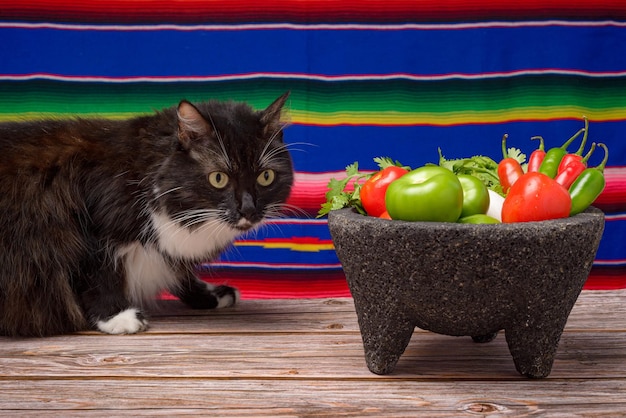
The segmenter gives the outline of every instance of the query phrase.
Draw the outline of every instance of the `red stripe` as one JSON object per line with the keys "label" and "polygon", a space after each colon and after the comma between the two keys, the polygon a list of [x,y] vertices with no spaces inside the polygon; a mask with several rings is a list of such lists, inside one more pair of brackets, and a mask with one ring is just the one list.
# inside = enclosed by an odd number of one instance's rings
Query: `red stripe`
{"label": "red stripe", "polygon": [[[243,271],[225,270],[201,274],[202,278],[214,284],[228,284],[239,289],[243,299],[301,298],[349,297],[350,293],[343,271],[340,269],[318,273],[312,272],[299,272],[295,274],[287,272],[270,273],[253,269]],[[607,290],[626,289],[626,268],[610,268],[594,266],[584,287],[587,290]]]}
{"label": "red stripe", "polygon": [[[337,274],[331,274],[324,276],[314,276],[306,279],[280,278],[269,278],[262,274],[250,277],[244,276],[230,276],[216,277],[213,275],[201,275],[203,279],[213,284],[226,284],[237,288],[240,292],[242,299],[279,299],[347,297],[351,296],[347,283],[341,271]],[[164,293],[161,297],[165,299],[175,298],[168,293]]]}
{"label": "red stripe", "polygon": [[626,289],[626,274],[616,275],[612,274],[606,275],[592,270],[592,271],[584,287],[585,290],[609,290]]}
{"label": "red stripe", "polygon": [[240,243],[258,244],[260,245],[269,243],[282,244],[288,243],[291,244],[319,245],[332,244],[332,240],[325,239],[321,239],[318,237],[306,237],[290,236],[292,237],[278,238],[264,238],[263,240],[245,239],[238,239],[237,242]]}
{"label": "red stripe", "polygon": [[340,1],[326,0],[311,1],[293,0],[187,0],[183,2],[171,0],[120,0],[98,1],[39,0],[24,2],[11,0],[0,0],[0,19],[11,20],[89,22],[150,23],[163,22],[196,23],[223,22],[299,22],[303,23],[362,22],[416,22],[538,19],[560,18],[565,19],[602,19],[623,20],[626,16],[626,3],[620,0],[589,1],[555,0],[548,2],[541,0],[526,0],[522,2],[505,2],[494,0],[347,0]]}

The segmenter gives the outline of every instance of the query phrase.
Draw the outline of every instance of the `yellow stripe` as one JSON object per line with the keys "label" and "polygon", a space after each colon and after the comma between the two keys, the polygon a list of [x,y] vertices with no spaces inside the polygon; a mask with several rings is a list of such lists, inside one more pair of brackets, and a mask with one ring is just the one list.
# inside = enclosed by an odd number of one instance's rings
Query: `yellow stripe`
{"label": "yellow stripe", "polygon": [[304,124],[323,125],[328,126],[345,124],[364,125],[400,125],[404,126],[417,125],[437,125],[444,126],[475,123],[500,123],[509,121],[567,119],[581,119],[583,114],[593,121],[613,121],[626,119],[626,108],[592,109],[580,106],[560,106],[558,107],[529,107],[517,109],[510,109],[499,111],[482,111],[442,112],[438,113],[430,112],[339,112],[327,113],[291,110],[291,118],[293,123]]}
{"label": "yellow stripe", "polygon": [[[480,123],[501,123],[511,121],[523,121],[565,119],[581,119],[583,115],[587,116],[590,120],[600,122],[626,120],[626,108],[618,107],[614,108],[594,109],[578,106],[556,106],[554,107],[527,107],[515,109],[506,109],[499,111],[428,112],[399,112],[391,111],[383,112],[361,111],[323,112],[303,111],[292,108],[290,120],[295,124],[328,126],[343,125],[395,125],[399,126],[428,125],[444,126]],[[96,117],[119,120],[139,115],[141,113],[91,113],[75,114],[44,112],[28,112],[26,113],[0,113],[0,122],[11,121],[29,121],[47,118],[61,119],[79,116],[86,118],[91,117]]]}
{"label": "yellow stripe", "polygon": [[234,246],[241,247],[261,247],[265,249],[288,249],[293,251],[306,252],[317,252],[330,250],[334,250],[334,247],[332,243],[324,244],[314,244],[294,243],[284,242],[280,243],[270,242],[235,242]]}
{"label": "yellow stripe", "polygon": [[145,115],[146,113],[97,113],[73,113],[51,112],[26,112],[22,113],[0,113],[0,122],[6,122],[13,121],[18,122],[35,121],[45,119],[53,119],[58,120],[76,118],[78,117],[83,118],[101,118],[115,120],[122,120],[141,115]]}

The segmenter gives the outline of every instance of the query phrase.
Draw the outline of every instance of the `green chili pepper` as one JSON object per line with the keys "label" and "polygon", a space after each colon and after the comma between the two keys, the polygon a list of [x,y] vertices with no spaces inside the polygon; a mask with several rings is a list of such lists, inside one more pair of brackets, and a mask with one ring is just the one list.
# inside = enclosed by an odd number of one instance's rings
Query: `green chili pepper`
{"label": "green chili pepper", "polygon": [[581,128],[580,130],[569,139],[560,147],[552,148],[546,152],[546,154],[539,168],[539,172],[553,178],[557,175],[559,165],[562,159],[567,153],[567,147],[577,138],[586,131],[585,128]]}
{"label": "green chili pepper", "polygon": [[585,169],[577,178],[569,188],[569,192],[572,200],[572,204],[570,212],[570,217],[582,212],[593,203],[603,190],[606,183],[603,172],[608,160],[608,147],[601,143],[597,145],[601,147],[605,150],[605,156],[601,163],[596,167]]}

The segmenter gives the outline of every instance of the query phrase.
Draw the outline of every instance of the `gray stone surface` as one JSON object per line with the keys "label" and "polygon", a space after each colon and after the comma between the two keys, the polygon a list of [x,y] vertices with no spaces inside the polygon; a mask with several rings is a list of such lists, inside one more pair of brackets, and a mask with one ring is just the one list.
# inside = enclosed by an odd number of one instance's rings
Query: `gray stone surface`
{"label": "gray stone surface", "polygon": [[569,218],[539,222],[487,225],[423,222],[388,221],[361,215],[349,209],[330,212],[328,222],[336,252],[343,266],[355,304],[368,367],[374,374],[391,374],[410,340],[415,327],[447,335],[473,337],[475,341],[489,342],[499,330],[503,330],[516,368],[523,375],[536,378],[549,376],[562,332],[570,312],[589,274],[604,228],[604,213],[591,207],[586,212]]}

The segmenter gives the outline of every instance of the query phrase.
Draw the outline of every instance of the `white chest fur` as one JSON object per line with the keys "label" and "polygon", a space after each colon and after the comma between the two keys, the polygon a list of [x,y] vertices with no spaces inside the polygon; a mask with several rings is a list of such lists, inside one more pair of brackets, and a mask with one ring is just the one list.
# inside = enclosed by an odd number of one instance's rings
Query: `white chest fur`
{"label": "white chest fur", "polygon": [[240,232],[214,220],[210,220],[192,230],[172,221],[168,216],[161,214],[153,214],[152,219],[156,237],[155,247],[143,246],[139,241],[129,244],[117,251],[116,258],[123,259],[126,276],[127,296],[134,302],[140,304],[151,299],[165,289],[171,289],[178,284],[179,280],[161,253],[165,253],[175,259],[201,260],[220,251],[231,243]]}
{"label": "white chest fur", "polygon": [[119,250],[117,256],[123,260],[126,277],[126,289],[127,297],[132,301],[140,305],[144,302],[150,300],[160,292],[165,289],[171,289],[178,281],[175,274],[161,254],[153,248],[145,247],[140,242],[136,242],[126,246]]}

